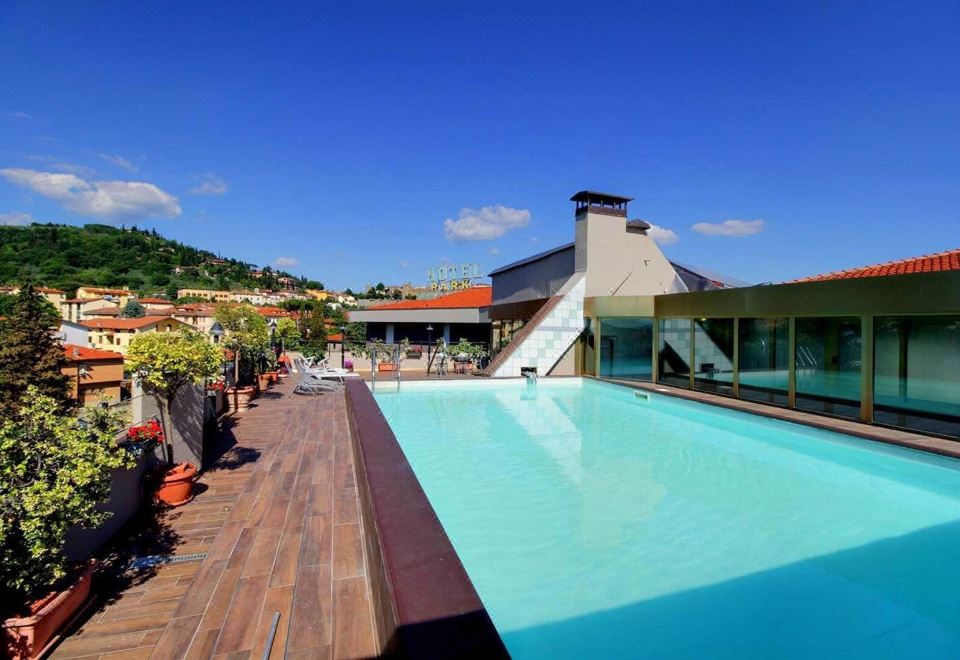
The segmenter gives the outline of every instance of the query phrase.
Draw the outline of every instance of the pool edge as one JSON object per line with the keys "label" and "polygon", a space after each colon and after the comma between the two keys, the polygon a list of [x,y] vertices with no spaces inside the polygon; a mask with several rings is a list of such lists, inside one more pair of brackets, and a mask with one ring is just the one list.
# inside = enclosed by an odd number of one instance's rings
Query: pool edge
{"label": "pool edge", "polygon": [[347,418],[356,469],[358,492],[364,531],[365,560],[373,598],[373,613],[381,654],[392,657],[411,657],[508,658],[509,654],[502,640],[393,433],[367,385],[360,380],[347,380],[346,385]]}

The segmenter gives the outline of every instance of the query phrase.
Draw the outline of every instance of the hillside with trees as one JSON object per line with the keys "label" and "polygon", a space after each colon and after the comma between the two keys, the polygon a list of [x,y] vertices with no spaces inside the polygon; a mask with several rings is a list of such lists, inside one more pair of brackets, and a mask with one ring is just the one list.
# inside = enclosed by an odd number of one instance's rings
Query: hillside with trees
{"label": "hillside with trees", "polygon": [[28,226],[0,226],[0,284],[11,284],[29,281],[71,292],[81,285],[112,287],[127,287],[141,294],[152,295],[163,293],[174,299],[177,288],[232,289],[249,288],[280,289],[279,278],[288,277],[294,281],[293,289],[322,288],[321,283],[294,276],[287,272],[266,267],[258,279],[252,276],[253,264],[222,256],[165,238],[153,230],[90,224],[81,227],[51,224],[35,224]]}

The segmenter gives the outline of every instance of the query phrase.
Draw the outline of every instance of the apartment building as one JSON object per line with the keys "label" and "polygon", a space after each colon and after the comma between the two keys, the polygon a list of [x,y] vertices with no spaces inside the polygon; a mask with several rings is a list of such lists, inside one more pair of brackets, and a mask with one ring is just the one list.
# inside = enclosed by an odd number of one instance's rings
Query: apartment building
{"label": "apartment building", "polygon": [[120,318],[112,319],[95,319],[80,322],[90,330],[90,344],[92,348],[114,351],[125,354],[131,340],[137,335],[155,332],[176,332],[187,325],[179,320],[165,316],[146,316],[141,318],[125,319]]}

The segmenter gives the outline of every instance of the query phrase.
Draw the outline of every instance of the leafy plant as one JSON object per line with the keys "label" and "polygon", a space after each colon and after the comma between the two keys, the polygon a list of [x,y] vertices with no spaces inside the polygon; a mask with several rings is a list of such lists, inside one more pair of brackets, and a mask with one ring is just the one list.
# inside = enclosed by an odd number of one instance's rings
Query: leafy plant
{"label": "leafy plant", "polygon": [[187,384],[200,384],[219,377],[223,360],[221,349],[207,341],[206,337],[196,331],[184,330],[179,333],[150,333],[135,336],[131,341],[126,356],[126,365],[139,379],[145,391],[153,395],[160,408],[166,439],[166,459],[172,464],[174,460],[172,446],[169,441],[171,425],[170,407],[180,389]]}
{"label": "leafy plant", "polygon": [[300,344],[300,332],[295,321],[287,316],[278,320],[274,336],[275,343],[279,343],[284,349],[289,349],[296,350]]}
{"label": "leafy plant", "polygon": [[109,497],[111,471],[132,465],[132,457],[115,443],[115,436],[122,424],[119,416],[99,407],[90,409],[84,421],[63,415],[60,402],[32,386],[26,389],[25,403],[11,418],[0,424],[0,573],[0,584],[9,597],[2,601],[7,605],[27,602],[50,591],[67,573],[67,563],[63,551],[67,530],[76,525],[91,527],[101,523],[111,514],[97,510],[97,505]]}
{"label": "leafy plant", "polygon": [[266,321],[253,306],[244,304],[239,306],[221,305],[216,308],[214,316],[227,332],[223,343],[236,353],[239,370],[237,377],[237,385],[244,385],[253,383],[263,364],[265,355],[269,348],[269,334]]}

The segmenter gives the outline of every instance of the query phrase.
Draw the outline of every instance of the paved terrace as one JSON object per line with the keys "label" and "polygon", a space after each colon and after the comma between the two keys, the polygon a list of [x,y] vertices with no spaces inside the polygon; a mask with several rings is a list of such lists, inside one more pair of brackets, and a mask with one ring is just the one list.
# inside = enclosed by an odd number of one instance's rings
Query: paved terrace
{"label": "paved terrace", "polygon": [[[218,459],[200,478],[195,499],[185,506],[155,516],[147,515],[119,540],[110,560],[115,567],[99,581],[100,598],[54,652],[53,658],[261,658],[265,648],[275,611],[281,614],[270,658],[328,658],[366,657],[376,654],[369,585],[365,567],[357,491],[343,394],[304,397],[292,395],[294,376],[256,401],[252,410],[226,420],[217,442]],[[166,554],[183,557],[195,553],[207,553],[204,559],[126,570],[132,557]]]}

